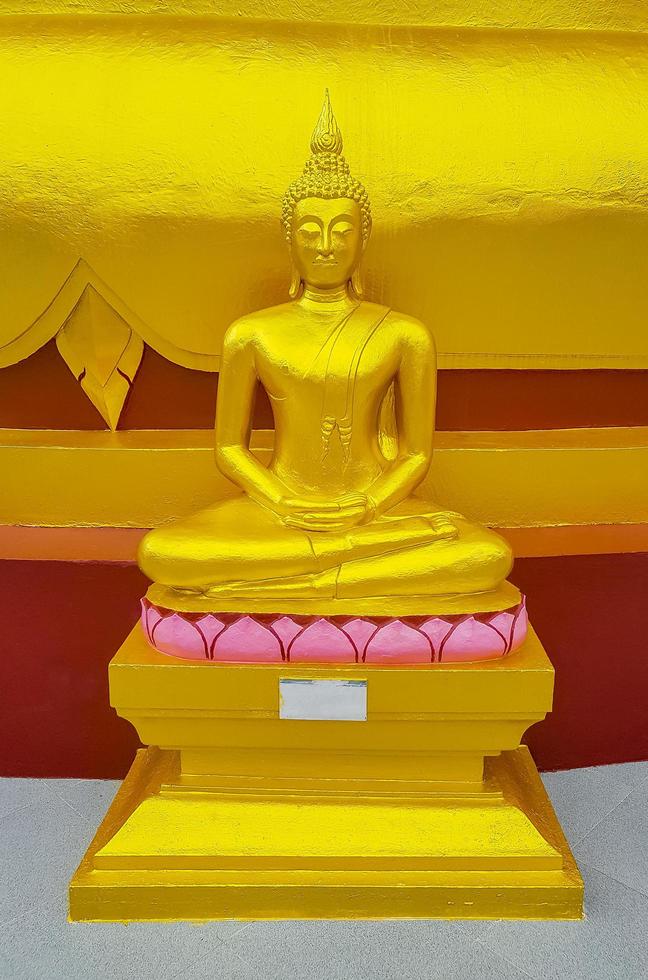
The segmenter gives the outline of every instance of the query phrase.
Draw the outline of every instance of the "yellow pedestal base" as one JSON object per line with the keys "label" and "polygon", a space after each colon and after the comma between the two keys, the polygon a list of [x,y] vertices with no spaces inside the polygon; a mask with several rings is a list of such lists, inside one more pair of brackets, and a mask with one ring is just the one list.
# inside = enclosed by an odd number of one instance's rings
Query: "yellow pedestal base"
{"label": "yellow pedestal base", "polygon": [[[131,719],[142,736],[165,746],[141,751],[70,885],[70,915],[79,920],[254,918],[579,918],[582,913],[582,881],[527,749],[518,746],[521,733],[551,705],[552,668],[533,633],[518,655],[484,664],[438,665],[433,668],[234,666],[173,661],[152,651],[135,629],[111,665],[111,697],[120,714]],[[366,721],[295,720],[280,717],[278,684],[285,677],[313,680],[353,678],[367,683]]]}

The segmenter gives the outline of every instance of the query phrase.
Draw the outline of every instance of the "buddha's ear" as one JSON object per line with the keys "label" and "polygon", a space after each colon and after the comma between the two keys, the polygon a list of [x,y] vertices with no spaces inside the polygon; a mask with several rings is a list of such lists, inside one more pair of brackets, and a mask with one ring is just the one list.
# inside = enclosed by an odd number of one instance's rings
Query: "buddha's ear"
{"label": "buddha's ear", "polygon": [[301,278],[297,269],[293,263],[291,271],[291,280],[289,288],[289,297],[292,299],[296,299],[301,292],[302,284]]}
{"label": "buddha's ear", "polygon": [[364,295],[361,267],[359,263],[352,275],[351,282],[351,288],[353,293],[358,300],[362,299]]}

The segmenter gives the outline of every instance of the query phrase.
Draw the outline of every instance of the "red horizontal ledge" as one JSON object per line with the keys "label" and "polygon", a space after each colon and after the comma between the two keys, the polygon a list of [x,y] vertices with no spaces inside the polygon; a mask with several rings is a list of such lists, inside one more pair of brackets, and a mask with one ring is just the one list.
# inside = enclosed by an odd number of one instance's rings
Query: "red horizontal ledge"
{"label": "red horizontal ledge", "polygon": [[[96,527],[33,527],[0,525],[0,558],[7,560],[119,563],[135,563],[138,543],[147,529]],[[574,525],[539,527],[496,528],[510,543],[517,557],[543,557],[569,555],[648,553],[648,523],[606,525]]]}

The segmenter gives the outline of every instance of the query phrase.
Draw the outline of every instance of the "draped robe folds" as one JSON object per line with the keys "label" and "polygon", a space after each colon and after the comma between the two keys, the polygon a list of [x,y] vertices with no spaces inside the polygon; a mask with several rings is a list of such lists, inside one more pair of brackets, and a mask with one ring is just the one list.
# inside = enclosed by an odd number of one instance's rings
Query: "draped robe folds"
{"label": "draped robe folds", "polygon": [[[507,575],[512,563],[510,548],[499,536],[423,499],[410,497],[369,522],[341,531],[306,531],[287,526],[273,511],[244,494],[217,502],[186,519],[148,533],[140,546],[140,566],[152,580],[169,588],[217,597],[344,598],[375,596],[417,596],[480,592],[496,588]],[[363,350],[390,311],[386,308],[363,302],[342,318],[331,333],[321,353],[326,359],[321,426],[322,454],[326,457],[332,438],[339,437],[344,460],[348,460],[353,426],[355,382]]]}

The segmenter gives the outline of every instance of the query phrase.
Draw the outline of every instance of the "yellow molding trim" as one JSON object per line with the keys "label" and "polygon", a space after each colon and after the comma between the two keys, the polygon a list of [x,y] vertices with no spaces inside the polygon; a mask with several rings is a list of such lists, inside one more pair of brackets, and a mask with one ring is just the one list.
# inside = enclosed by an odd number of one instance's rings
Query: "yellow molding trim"
{"label": "yellow molding trim", "polygon": [[[9,525],[0,525],[0,559],[7,560],[82,562],[96,562],[104,564],[135,564],[138,544],[147,529],[115,527],[37,527]],[[648,553],[648,523],[641,524],[571,525],[514,528],[500,527],[494,528],[509,541],[517,558],[640,553]]]}
{"label": "yellow molding trim", "polygon": [[[41,561],[96,562],[103,564],[135,564],[138,545],[148,528],[128,527],[30,527],[0,524],[0,558],[6,561]],[[495,527],[496,531],[508,540],[517,558],[549,558],[568,555],[597,555],[648,554],[648,524],[566,524],[552,527]]]}
{"label": "yellow molding trim", "polygon": [[406,4],[395,4],[390,0],[331,0],[326,4],[313,0],[0,0],[0,16],[51,15],[92,15],[208,17],[320,23],[349,23],[430,28],[621,31],[646,31],[647,16],[638,0],[590,0],[586,3],[574,4],[559,0],[547,0],[533,4],[517,4],[507,0],[437,0],[433,4],[426,0],[411,0]]}
{"label": "yellow molding trim", "polygon": [[439,352],[437,359],[439,368],[445,370],[518,370],[522,371],[537,370],[581,371],[602,370],[648,370],[648,356],[641,353],[616,354],[608,352],[592,354],[586,353],[549,353],[545,352],[517,353],[483,352],[466,353],[460,352]]}
{"label": "yellow molding trim", "polygon": [[[219,372],[221,355],[194,351],[173,343],[157,332],[138,316],[84,259],[79,258],[43,311],[29,325],[19,330],[12,339],[0,343],[0,369],[14,364],[29,357],[56,336],[61,355],[66,359],[61,341],[67,326],[85,296],[95,296],[131,330],[133,339],[140,347],[143,340],[167,360],[193,370]],[[512,370],[635,370],[648,369],[648,355],[638,350],[629,353],[551,352],[445,351],[438,352],[438,367],[447,370],[503,369]],[[135,365],[135,371],[139,363],[140,353]],[[104,409],[97,405],[102,415]]]}
{"label": "yellow molding trim", "polygon": [[[191,512],[236,489],[217,471],[213,456],[213,433],[209,430],[98,432],[0,430],[0,470],[3,475],[3,491],[0,495],[0,524],[57,527],[92,526],[141,528],[155,526]],[[462,512],[474,520],[504,528],[546,527],[560,525],[642,524],[648,522],[648,427],[510,432],[458,432],[437,434],[433,467],[422,488],[423,494]],[[261,458],[270,458],[272,432],[255,432],[252,446]]]}
{"label": "yellow molding trim", "polygon": [[103,301],[107,308],[130,328],[133,339],[139,344],[140,354],[134,367],[136,371],[141,355],[141,344],[142,340],[168,360],[192,369],[217,371],[220,363],[220,356],[196,353],[180,348],[168,341],[145,323],[92,268],[82,257],[76,263],[46,307],[31,324],[18,332],[14,338],[0,345],[0,368],[11,365],[29,357],[56,336],[60,353],[67,360],[61,346],[61,338],[67,325],[84,296],[95,294]]}

